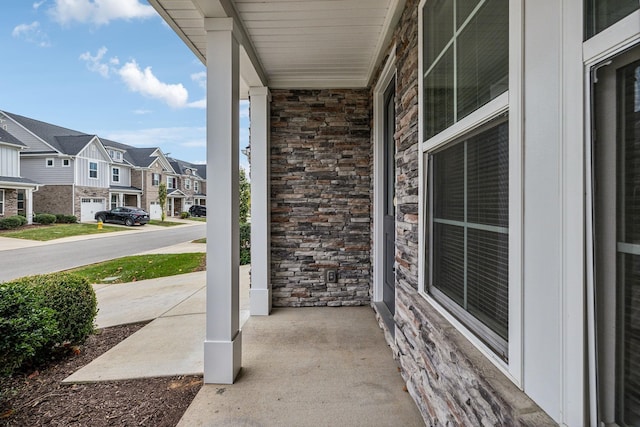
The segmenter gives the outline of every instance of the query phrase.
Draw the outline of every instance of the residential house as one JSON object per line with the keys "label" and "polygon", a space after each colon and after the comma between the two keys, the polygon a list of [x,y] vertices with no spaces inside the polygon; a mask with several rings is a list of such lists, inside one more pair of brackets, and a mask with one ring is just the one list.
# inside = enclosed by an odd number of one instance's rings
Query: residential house
{"label": "residential house", "polygon": [[182,211],[188,211],[192,205],[206,205],[206,193],[204,193],[204,183],[206,179],[206,174],[204,177],[200,175],[201,170],[206,168],[198,168],[199,165],[192,164],[184,161],[172,158],[168,158],[174,171],[179,174],[177,188],[185,195]]}
{"label": "residential house", "polygon": [[251,314],[267,315],[272,306],[372,305],[409,389],[428,425],[640,425],[639,371],[640,327],[640,197],[640,6],[637,0],[509,0],[411,0],[339,1],[149,0],[207,69],[207,196],[217,201],[208,207],[208,240],[217,242],[207,256],[207,282],[207,307],[204,352],[205,383],[232,383],[241,367],[242,332],[239,328],[237,239],[238,115],[240,97],[251,101],[252,267]]}
{"label": "residential house", "polygon": [[134,147],[127,148],[122,144],[105,139],[101,140],[110,157],[112,162],[110,166],[110,181],[109,204],[109,210],[119,206],[130,206],[141,207],[141,200],[143,192],[141,187],[132,186],[132,177],[138,172],[135,166],[128,159],[127,150]]}
{"label": "residential house", "polygon": [[82,221],[93,220],[95,212],[105,208],[109,199],[110,177],[110,167],[111,159],[98,137],[7,112],[0,112],[0,118],[4,119],[7,132],[27,146],[20,154],[20,167],[23,174],[30,179],[46,185],[46,190],[33,193],[33,208],[35,212],[75,215]]}
{"label": "residential house", "polygon": [[0,219],[3,218],[16,215],[21,215],[26,217],[29,224],[33,222],[33,193],[39,189],[39,184],[27,178],[21,177],[20,160],[20,152],[27,147],[21,141],[14,137],[4,129],[4,119],[0,119]]}
{"label": "residential house", "polygon": [[[162,214],[162,209],[158,198],[159,194],[159,187],[162,182],[168,182],[168,176],[175,176],[175,173],[166,157],[159,148],[155,147],[149,148],[141,148],[127,147],[125,157],[130,163],[136,167],[132,175],[132,185],[142,189],[141,203],[141,207],[149,212],[152,219],[160,219]],[[169,216],[172,216],[170,212],[168,210]]]}

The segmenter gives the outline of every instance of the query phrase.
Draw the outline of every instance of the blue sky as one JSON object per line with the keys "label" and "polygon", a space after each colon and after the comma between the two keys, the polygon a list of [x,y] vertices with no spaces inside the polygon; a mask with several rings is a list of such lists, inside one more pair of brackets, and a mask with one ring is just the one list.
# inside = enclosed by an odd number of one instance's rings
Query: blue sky
{"label": "blue sky", "polygon": [[[145,0],[3,0],[0,15],[0,110],[6,111],[139,147],[158,147],[173,157],[195,163],[204,163],[206,159],[205,67]],[[242,101],[240,115],[240,148],[248,144],[248,104]],[[248,167],[247,158],[240,154],[240,165]]]}

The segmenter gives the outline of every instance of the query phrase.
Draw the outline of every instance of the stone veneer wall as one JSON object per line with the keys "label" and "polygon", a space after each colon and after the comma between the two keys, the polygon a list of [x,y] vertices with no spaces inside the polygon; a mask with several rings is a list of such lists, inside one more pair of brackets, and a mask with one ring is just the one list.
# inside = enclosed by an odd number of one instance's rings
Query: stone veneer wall
{"label": "stone veneer wall", "polygon": [[18,211],[17,206],[18,199],[17,196],[17,190],[13,189],[4,189],[4,213],[0,217],[7,217],[17,215]]}
{"label": "stone veneer wall", "polygon": [[[273,90],[271,108],[271,229],[273,306],[332,306],[365,305],[370,304],[370,247],[372,151],[370,139],[370,95],[368,90]],[[326,283],[326,270],[337,270],[337,283]]]}
{"label": "stone veneer wall", "polygon": [[[70,215],[74,214],[73,209],[73,187],[70,185],[48,185],[40,187],[37,191],[33,193],[33,213],[65,214]],[[80,218],[79,204],[75,215]]]}
{"label": "stone veneer wall", "polygon": [[402,375],[427,424],[431,426],[458,425],[462,426],[491,425],[553,425],[553,421],[433,308],[418,291],[418,196],[419,186],[418,163],[418,99],[418,0],[408,0],[392,41],[396,48],[396,171],[396,190],[398,205],[396,223],[396,290],[395,339],[378,314],[378,320],[396,357],[400,361]]}

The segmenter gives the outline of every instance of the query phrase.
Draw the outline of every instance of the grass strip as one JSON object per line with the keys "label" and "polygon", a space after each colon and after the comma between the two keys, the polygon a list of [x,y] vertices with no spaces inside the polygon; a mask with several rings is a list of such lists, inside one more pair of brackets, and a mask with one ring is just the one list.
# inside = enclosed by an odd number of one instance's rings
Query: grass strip
{"label": "grass strip", "polygon": [[103,225],[103,229],[98,229],[97,224],[90,224],[79,223],[75,224],[63,224],[43,225],[10,231],[2,232],[0,235],[2,237],[9,237],[21,239],[41,241],[46,241],[75,236],[95,234],[100,234],[133,229],[126,227],[119,227]]}

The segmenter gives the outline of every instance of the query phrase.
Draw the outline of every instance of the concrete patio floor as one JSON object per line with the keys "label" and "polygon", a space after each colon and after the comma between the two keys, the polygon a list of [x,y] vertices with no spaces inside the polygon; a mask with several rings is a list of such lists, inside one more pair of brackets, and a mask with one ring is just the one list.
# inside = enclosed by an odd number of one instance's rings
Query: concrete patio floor
{"label": "concrete patio floor", "polygon": [[423,420],[414,402],[404,388],[404,383],[370,307],[352,307],[330,308],[276,308],[269,317],[251,317],[243,327],[242,369],[234,385],[204,385],[184,415],[178,427],[203,426],[424,426]]}

